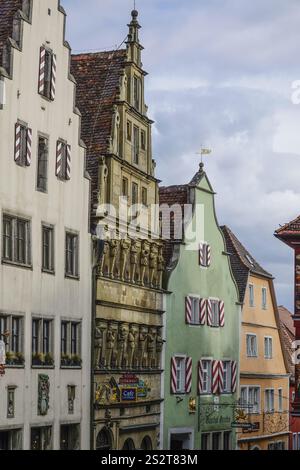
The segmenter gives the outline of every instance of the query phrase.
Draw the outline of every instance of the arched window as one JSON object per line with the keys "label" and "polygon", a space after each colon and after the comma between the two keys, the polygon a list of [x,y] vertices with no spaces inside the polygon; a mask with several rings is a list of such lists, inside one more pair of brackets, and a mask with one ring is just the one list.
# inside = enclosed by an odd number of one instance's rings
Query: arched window
{"label": "arched window", "polygon": [[126,451],[135,450],[135,446],[133,440],[130,438],[128,438],[125,442],[123,446],[123,449],[121,450],[128,450]]}
{"label": "arched window", "polygon": [[112,447],[112,440],[111,435],[108,430],[104,429],[102,429],[99,433],[96,440],[96,450],[110,450]]}
{"label": "arched window", "polygon": [[152,444],[151,438],[149,436],[145,436],[143,440],[142,441],[141,446],[141,450],[151,450],[153,449]]}

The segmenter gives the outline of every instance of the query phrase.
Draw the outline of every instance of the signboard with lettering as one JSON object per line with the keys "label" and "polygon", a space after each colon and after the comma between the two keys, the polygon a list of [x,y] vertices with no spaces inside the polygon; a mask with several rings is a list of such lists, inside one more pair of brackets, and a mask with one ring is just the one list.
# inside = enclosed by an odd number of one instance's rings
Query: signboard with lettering
{"label": "signboard with lettering", "polygon": [[137,400],[137,389],[135,388],[131,388],[125,387],[127,388],[121,388],[121,401],[124,402],[136,402]]}

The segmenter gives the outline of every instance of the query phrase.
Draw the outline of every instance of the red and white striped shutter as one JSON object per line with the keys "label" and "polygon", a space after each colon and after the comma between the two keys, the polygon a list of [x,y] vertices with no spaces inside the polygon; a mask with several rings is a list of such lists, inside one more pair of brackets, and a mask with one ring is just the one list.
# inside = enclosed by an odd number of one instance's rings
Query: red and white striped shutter
{"label": "red and white striped shutter", "polygon": [[209,298],[207,301],[207,324],[208,326],[212,326],[212,306],[211,301]]}
{"label": "red and white striped shutter", "polygon": [[201,242],[200,244],[199,249],[199,265],[202,266],[203,266],[204,260],[204,246]]}
{"label": "red and white striped shutter", "polygon": [[17,123],[15,126],[15,145],[14,158],[15,162],[19,163],[21,155],[21,125]]}
{"label": "red and white striped shutter", "polygon": [[192,385],[192,358],[188,357],[186,359],[186,365],[185,363],[186,368],[185,373],[186,371],[185,384],[185,390],[187,394],[191,393]]}
{"label": "red and white striped shutter", "polygon": [[171,360],[171,392],[172,394],[176,394],[177,390],[176,381],[177,383],[176,372],[177,368],[176,357],[172,357]]}
{"label": "red and white striped shutter", "polygon": [[206,324],[206,320],[207,304],[207,300],[205,299],[200,299],[199,306],[199,319],[200,325],[204,325]]}
{"label": "red and white striped shutter", "polygon": [[55,54],[52,54],[52,61],[51,80],[51,100],[53,100],[55,99],[56,89],[56,78],[57,62],[57,58]]}
{"label": "red and white striped shutter", "polygon": [[207,255],[207,266],[208,268],[211,264],[211,247],[210,245],[206,245]]}
{"label": "red and white striped shutter", "polygon": [[231,389],[232,393],[235,393],[237,388],[237,362],[235,361],[231,361]]}
{"label": "red and white striped shutter", "polygon": [[69,180],[71,179],[71,146],[69,145],[67,145],[67,150],[66,148],[67,153],[66,168],[66,179]]}
{"label": "red and white striped shutter", "polygon": [[223,361],[219,361],[219,392],[220,394],[223,393],[224,389],[224,365]]}
{"label": "red and white striped shutter", "polygon": [[212,393],[214,394],[218,394],[219,388],[219,362],[218,360],[214,360],[213,362],[212,360]]}
{"label": "red and white striped shutter", "polygon": [[186,297],[185,302],[185,310],[186,322],[187,324],[191,324],[192,322],[192,301],[191,297]]}
{"label": "red and white striped shutter", "polygon": [[198,392],[199,396],[203,391],[204,379],[203,368],[203,364],[201,359],[198,364]]}
{"label": "red and white striped shutter", "polygon": [[225,310],[224,301],[219,301],[219,325],[220,327],[224,327],[225,325]]}
{"label": "red and white striped shutter", "polygon": [[63,146],[62,142],[58,141],[57,142],[56,159],[56,176],[59,177],[61,176],[62,170],[62,146]]}
{"label": "red and white striped shutter", "polygon": [[32,161],[32,129],[28,128],[27,131],[27,137],[26,142],[27,140],[26,155],[26,166],[30,166]]}
{"label": "red and white striped shutter", "polygon": [[46,53],[46,49],[43,47],[41,47],[40,50],[40,56],[39,75],[39,81],[38,90],[40,94],[44,94],[45,88],[45,69]]}

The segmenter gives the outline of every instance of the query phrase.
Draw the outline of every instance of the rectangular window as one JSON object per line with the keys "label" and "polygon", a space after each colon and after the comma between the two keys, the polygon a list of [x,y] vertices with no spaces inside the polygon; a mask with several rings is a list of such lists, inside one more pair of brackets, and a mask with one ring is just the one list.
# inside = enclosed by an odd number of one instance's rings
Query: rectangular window
{"label": "rectangular window", "polygon": [[272,359],[273,355],[272,338],[273,337],[265,337],[264,340],[264,357],[267,359]]}
{"label": "rectangular window", "polygon": [[185,358],[176,358],[176,392],[179,393],[184,393],[185,391]]}
{"label": "rectangular window", "polygon": [[248,390],[248,402],[251,408],[249,409],[250,413],[256,414],[260,412],[260,391],[259,387],[249,387]]}
{"label": "rectangular window", "polygon": [[128,120],[127,123],[127,140],[131,142],[132,138],[132,125],[131,121]]}
{"label": "rectangular window", "polygon": [[148,203],[148,198],[147,189],[143,187],[142,190],[142,202],[143,206],[147,207]]}
{"label": "rectangular window", "polygon": [[10,385],[7,389],[7,418],[10,419],[14,418],[15,416],[15,393],[16,387],[10,387]]}
{"label": "rectangular window", "polygon": [[200,244],[199,255],[199,262],[200,266],[205,267],[209,267],[210,263],[210,256],[211,248],[209,244],[207,243],[202,243]]}
{"label": "rectangular window", "polygon": [[75,424],[77,425],[71,424],[73,425],[62,425],[60,429],[60,450],[76,450],[80,449],[80,425]]}
{"label": "rectangular window", "polygon": [[250,284],[249,285],[249,303],[250,307],[254,307],[254,285]]}
{"label": "rectangular window", "polygon": [[47,362],[41,365],[53,365],[52,357],[53,353],[53,343],[52,339],[53,335],[53,320],[47,319],[37,318],[32,319],[32,347],[33,365],[40,365],[39,362]]}
{"label": "rectangular window", "polygon": [[22,320],[20,318],[16,317],[12,317],[11,324],[12,324],[11,335],[11,352],[12,352],[16,354],[21,352],[21,324]]}
{"label": "rectangular window", "polygon": [[30,221],[12,216],[4,215],[3,218],[3,261],[9,261],[18,264],[30,266],[31,262],[31,242],[30,238],[31,234],[31,226]]}
{"label": "rectangular window", "polygon": [[219,316],[219,301],[215,300],[211,300],[212,318],[212,325],[213,327],[217,327],[220,325]]}
{"label": "rectangular window", "polygon": [[223,450],[231,450],[231,446],[232,434],[230,431],[225,431],[223,435]]}
{"label": "rectangular window", "polygon": [[138,185],[136,183],[132,183],[132,205],[138,204],[139,200],[138,202]]}
{"label": "rectangular window", "polygon": [[244,406],[246,410],[247,409],[248,401],[248,391],[247,387],[241,387],[240,396],[240,402],[242,409]]}
{"label": "rectangular window", "polygon": [[224,361],[223,364],[224,371],[223,380],[224,384],[224,388],[223,392],[226,393],[231,393],[231,361]]}
{"label": "rectangular window", "polygon": [[269,390],[265,390],[265,411],[271,413],[272,413],[275,411],[274,406],[274,389],[267,389]]}
{"label": "rectangular window", "polygon": [[18,137],[16,134],[16,148],[17,146],[17,141],[19,138],[19,156],[16,155],[15,158],[16,163],[21,166],[26,166],[27,158],[27,146],[28,132],[28,128],[26,125],[18,123],[16,127],[19,127],[19,132]]}
{"label": "rectangular window", "polygon": [[128,197],[129,193],[128,195],[128,179],[124,177],[122,180],[122,196],[127,197]]}
{"label": "rectangular window", "polygon": [[81,366],[81,322],[66,321],[62,321],[61,326],[61,366],[72,366],[76,367]]}
{"label": "rectangular window", "polygon": [[49,427],[41,427],[31,428],[31,450],[42,451],[47,450],[51,450],[52,448],[52,428],[51,426]]}
{"label": "rectangular window", "polygon": [[210,434],[208,433],[202,433],[201,436],[201,450],[210,450],[209,442],[210,440]]}
{"label": "rectangular window", "polygon": [[282,389],[278,389],[278,410],[279,412],[283,412],[283,391]]}
{"label": "rectangular window", "polygon": [[63,355],[67,355],[68,351],[68,323],[66,322],[62,322],[61,327],[61,352]]}
{"label": "rectangular window", "polygon": [[142,150],[146,150],[146,134],[144,130],[141,130],[141,148]]}
{"label": "rectangular window", "polygon": [[202,361],[203,373],[203,386],[202,393],[210,394],[211,393],[212,375],[212,364],[211,360],[204,360]]}
{"label": "rectangular window", "polygon": [[6,348],[6,352],[10,354],[6,357],[8,365],[23,365],[24,361],[22,357],[23,349],[23,335],[24,333],[23,318],[15,315],[8,315],[2,314],[0,317],[0,339],[5,342]]}
{"label": "rectangular window", "polygon": [[263,309],[267,309],[267,290],[264,286],[262,289],[262,307]]}
{"label": "rectangular window", "polygon": [[32,354],[34,355],[39,353],[40,351],[39,339],[40,333],[40,320],[34,319],[32,322]]}
{"label": "rectangular window", "polygon": [[212,433],[212,450],[221,450],[221,433],[219,432],[215,433]]}
{"label": "rectangular window", "polygon": [[71,354],[74,355],[78,355],[78,349],[79,343],[78,345],[78,340],[79,334],[78,336],[79,324],[77,323],[71,323]]}
{"label": "rectangular window", "polygon": [[136,110],[140,111],[140,107],[141,91],[141,81],[139,77],[134,76],[133,81],[133,88],[134,88],[133,92],[134,102],[133,104],[136,109]]}
{"label": "rectangular window", "polygon": [[192,315],[191,319],[191,323],[196,325],[200,323],[199,310],[199,299],[194,297],[192,297],[190,298],[191,302],[191,315]]}
{"label": "rectangular window", "polygon": [[247,354],[248,357],[257,357],[258,353],[257,352],[257,339],[256,335],[252,334],[247,334],[246,336]]}
{"label": "rectangular window", "polygon": [[138,165],[139,163],[139,128],[135,126],[134,125],[133,132],[133,145],[132,149],[133,155],[132,154],[133,163]]}
{"label": "rectangular window", "polygon": [[74,277],[79,278],[79,269],[78,265],[79,259],[79,236],[72,233],[66,232],[66,244],[65,251],[66,249],[65,258],[65,270],[66,276]]}
{"label": "rectangular window", "polygon": [[42,228],[42,270],[48,272],[53,273],[54,271],[54,228],[51,226],[43,225]]}
{"label": "rectangular window", "polygon": [[48,139],[45,138],[40,136],[38,140],[38,151],[37,174],[37,190],[42,192],[46,192],[47,190],[48,176]]}

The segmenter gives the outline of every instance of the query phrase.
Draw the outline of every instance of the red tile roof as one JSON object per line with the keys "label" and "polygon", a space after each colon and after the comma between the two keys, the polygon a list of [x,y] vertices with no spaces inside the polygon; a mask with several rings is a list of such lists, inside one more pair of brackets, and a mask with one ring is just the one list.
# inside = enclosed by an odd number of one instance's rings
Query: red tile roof
{"label": "red tile roof", "polygon": [[287,223],[275,231],[275,235],[279,238],[291,235],[300,235],[300,216],[299,216],[293,220],[292,221]]}
{"label": "red tile roof", "polygon": [[17,11],[22,9],[22,0],[0,0],[0,65],[2,65],[3,50],[3,46],[5,45],[7,40],[12,37],[13,27],[13,18]]}
{"label": "red tile roof", "polygon": [[293,322],[292,315],[285,307],[279,305],[278,310],[280,321],[281,330],[281,334],[283,342],[283,346],[285,350],[288,363],[288,367],[289,371],[292,376],[293,380],[295,372],[295,367],[293,361],[293,356],[294,352],[292,344],[295,339],[295,330]]}
{"label": "red tile roof", "polygon": [[117,100],[117,94],[120,84],[121,76],[125,68],[125,64],[127,57],[126,49],[117,51],[101,52],[88,54],[72,55],[71,62],[71,72],[75,78],[77,83],[76,98],[76,103],[82,115],[82,124],[81,135],[87,147],[87,168],[92,180],[92,206],[97,202],[98,180],[98,156],[107,154],[108,140],[111,135],[112,127],[113,108],[114,104]]}

